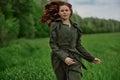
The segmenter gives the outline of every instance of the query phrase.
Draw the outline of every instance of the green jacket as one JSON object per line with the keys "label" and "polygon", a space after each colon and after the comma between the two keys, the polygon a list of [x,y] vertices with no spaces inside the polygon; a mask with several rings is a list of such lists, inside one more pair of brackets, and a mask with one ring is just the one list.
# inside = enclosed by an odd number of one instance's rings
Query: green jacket
{"label": "green jacket", "polygon": [[51,23],[50,28],[50,45],[52,50],[52,54],[54,54],[58,56],[61,60],[65,61],[65,58],[69,56],[69,52],[74,53],[72,54],[77,54],[75,55],[77,60],[78,58],[81,63],[81,58],[83,58],[90,62],[91,62],[95,59],[94,58],[90,53],[86,51],[84,47],[81,45],[81,41],[80,39],[82,34],[81,31],[77,26],[77,24],[76,24],[72,22],[71,21],[72,27],[68,27],[68,25],[62,23],[61,19],[59,19],[61,18],[57,19],[53,22]]}

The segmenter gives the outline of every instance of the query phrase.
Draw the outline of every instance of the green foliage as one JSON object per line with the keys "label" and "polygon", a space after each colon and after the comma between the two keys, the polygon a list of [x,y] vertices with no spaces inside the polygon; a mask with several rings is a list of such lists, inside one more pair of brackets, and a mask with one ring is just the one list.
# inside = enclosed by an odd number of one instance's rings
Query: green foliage
{"label": "green foliage", "polygon": [[[50,54],[49,39],[47,38],[43,38],[39,39],[32,39],[34,40],[22,39],[11,41],[8,47],[0,48],[0,80],[56,80],[53,71],[51,64],[50,58]],[[114,80],[119,80],[120,78],[119,74],[120,64],[119,65],[120,58],[120,54],[119,56],[120,48],[119,50],[120,44],[119,46],[120,40],[120,33],[115,33],[105,34],[105,33],[103,34],[84,35],[83,35],[82,39],[82,43],[87,50],[97,57],[99,57],[102,61],[102,63],[97,65],[95,64],[89,63],[86,61],[85,60],[83,61],[86,66],[87,66],[88,70],[83,70],[83,80],[107,80],[107,79],[111,80],[116,79]]]}
{"label": "green foliage", "polygon": [[40,37],[48,37],[49,35],[49,29],[47,25],[40,22],[40,18],[42,13],[43,13],[43,7],[40,7],[36,5],[37,6],[34,6],[36,10],[34,13],[34,17],[35,23],[36,32],[35,33],[37,38]]}
{"label": "green foliage", "polygon": [[48,26],[42,23],[41,22],[40,27],[37,27],[36,37],[48,37],[49,35],[49,30]]}
{"label": "green foliage", "polygon": [[91,17],[87,18],[82,18],[76,13],[75,12],[71,18],[73,21],[77,23],[80,28],[83,32],[84,33],[88,34],[89,33],[100,33],[115,32],[119,32],[120,30],[120,21],[113,20],[109,19],[108,20],[104,19],[95,18]]}
{"label": "green foliage", "polygon": [[95,17],[82,18],[77,14],[79,13],[73,13],[72,18],[71,16],[72,21],[73,21],[78,24],[78,26],[82,31],[82,32],[86,34],[97,33],[103,33],[116,32],[120,32],[120,21],[110,19],[106,20],[107,19],[93,18]]}
{"label": "green foliage", "polygon": [[20,32],[19,37],[21,37],[34,38],[35,36],[35,31],[36,31],[34,19],[33,20],[33,15],[31,14],[25,14],[27,15],[23,15],[20,19],[20,26],[21,24],[20,28]]}
{"label": "green foliage", "polygon": [[34,0],[26,0],[28,1],[24,0],[14,0],[16,1],[12,1],[13,5],[14,13],[13,11],[14,18],[15,16],[18,20],[19,18],[20,23],[19,21],[20,27],[19,34],[20,32],[19,37],[21,37],[34,38],[35,36],[35,32],[36,30],[34,24],[35,26],[34,15],[33,17],[34,9],[34,5],[35,5],[33,1]]}
{"label": "green foliage", "polygon": [[14,18],[10,18],[5,20],[5,18],[3,14],[1,12],[0,14],[0,18],[1,16],[0,21],[0,26],[1,24],[0,29],[0,41],[1,45],[4,45],[6,41],[13,39],[16,39],[19,33],[19,21]]}
{"label": "green foliage", "polygon": [[[48,25],[42,24],[40,22],[40,15],[42,14],[43,10],[43,6],[42,6],[43,4],[41,3],[48,2],[48,0],[38,0],[40,1],[36,0],[12,0],[6,1],[8,0],[1,0],[0,3],[0,10],[2,15],[3,13],[4,17],[5,20],[2,21],[4,24],[6,20],[9,20],[8,22],[9,22],[8,26],[10,24],[10,19],[11,21],[11,22],[16,20],[14,20],[15,18],[18,23],[19,27],[19,31],[17,30],[19,34],[18,33],[17,38],[23,38],[21,37],[29,38],[44,37],[49,36],[49,30],[47,26]],[[16,30],[15,27],[18,27],[14,25],[13,31],[14,30]],[[0,29],[4,31],[4,29],[5,29],[8,27],[4,27],[3,29]],[[12,38],[14,36],[8,36]],[[5,34],[3,33],[3,35],[7,35]],[[16,34],[15,32],[14,34]],[[12,26],[12,23],[11,24]],[[1,25],[2,27],[2,24]]]}
{"label": "green foliage", "polygon": [[0,25],[0,32],[1,30],[0,34],[1,32],[0,37],[0,44],[7,44],[7,41],[13,39],[21,37],[34,38],[36,34],[35,33],[36,31],[34,17],[33,15],[34,11],[34,7],[32,7],[36,4],[32,1],[34,0],[9,0],[10,1],[6,0],[1,0],[0,3],[0,9],[1,13],[0,14],[1,17],[0,22],[1,20]]}

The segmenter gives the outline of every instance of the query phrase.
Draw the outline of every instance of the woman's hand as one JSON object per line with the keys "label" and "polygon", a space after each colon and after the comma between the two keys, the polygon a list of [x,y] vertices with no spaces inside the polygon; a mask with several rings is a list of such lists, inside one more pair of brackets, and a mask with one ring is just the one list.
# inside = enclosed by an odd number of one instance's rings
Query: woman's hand
{"label": "woman's hand", "polygon": [[68,57],[65,58],[65,62],[68,66],[76,63],[74,61],[72,58]]}
{"label": "woman's hand", "polygon": [[98,58],[94,58],[93,63],[98,64],[102,63],[100,62],[102,61]]}

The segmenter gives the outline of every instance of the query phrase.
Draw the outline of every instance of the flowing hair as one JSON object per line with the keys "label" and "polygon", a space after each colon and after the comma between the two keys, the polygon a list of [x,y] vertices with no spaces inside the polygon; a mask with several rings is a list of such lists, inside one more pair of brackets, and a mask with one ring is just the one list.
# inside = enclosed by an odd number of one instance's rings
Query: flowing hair
{"label": "flowing hair", "polygon": [[63,5],[65,5],[69,7],[71,12],[71,16],[72,14],[72,5],[66,2],[62,1],[58,1],[60,0],[56,1],[53,1],[45,5],[45,9],[40,19],[41,22],[44,23],[48,23],[46,24],[50,25],[50,23],[54,21],[58,18],[60,18],[59,13],[58,15],[59,11],[59,7]]}

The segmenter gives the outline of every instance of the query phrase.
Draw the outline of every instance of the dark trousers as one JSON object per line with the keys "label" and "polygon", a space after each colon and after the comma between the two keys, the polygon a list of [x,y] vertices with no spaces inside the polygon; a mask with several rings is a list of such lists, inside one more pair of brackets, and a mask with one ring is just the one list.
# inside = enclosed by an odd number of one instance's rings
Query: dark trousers
{"label": "dark trousers", "polygon": [[64,63],[64,61],[61,61],[58,57],[53,55],[52,58],[52,64],[54,72],[56,76],[57,80],[81,80],[82,76],[81,69],[81,65],[76,61],[74,62],[77,62],[73,65],[69,66]]}

